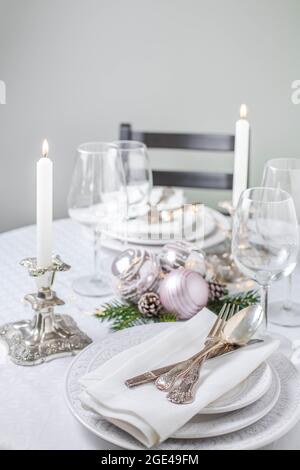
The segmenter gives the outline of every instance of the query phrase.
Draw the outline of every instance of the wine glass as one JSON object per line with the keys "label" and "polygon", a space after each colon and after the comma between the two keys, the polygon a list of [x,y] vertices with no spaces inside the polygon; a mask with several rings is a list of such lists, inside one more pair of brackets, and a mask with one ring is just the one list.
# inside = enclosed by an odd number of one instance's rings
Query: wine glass
{"label": "wine glass", "polygon": [[[266,164],[264,170],[262,186],[281,188],[291,194],[295,205],[298,222],[300,221],[300,159],[292,158],[280,158],[269,160]],[[270,321],[275,324],[289,327],[300,326],[300,302],[296,302],[292,297],[293,276],[292,275],[288,277],[288,294],[286,300],[272,303],[270,307]]]}
{"label": "wine glass", "polygon": [[294,203],[290,194],[283,190],[272,188],[250,188],[243,192],[240,198],[233,220],[232,251],[235,262],[241,271],[259,284],[261,288],[261,300],[265,315],[265,328],[268,323],[268,293],[271,282],[291,273],[296,266],[299,246],[299,237],[296,213]]}
{"label": "wine glass", "polygon": [[81,295],[95,297],[105,296],[111,293],[112,289],[102,269],[101,242],[101,234],[107,227],[111,228],[114,221],[120,221],[126,212],[126,194],[123,167],[117,147],[111,144],[103,142],[93,142],[80,145],[77,151],[77,157],[68,198],[69,215],[75,221],[92,231],[94,239],[94,274],[76,279],[73,284],[74,291]]}
{"label": "wine glass", "polygon": [[127,217],[130,219],[143,215],[149,211],[149,200],[153,185],[152,176],[152,172],[146,146],[143,143],[135,141],[117,141],[112,144],[116,145],[119,150],[124,169],[125,183],[127,188],[128,210]]}

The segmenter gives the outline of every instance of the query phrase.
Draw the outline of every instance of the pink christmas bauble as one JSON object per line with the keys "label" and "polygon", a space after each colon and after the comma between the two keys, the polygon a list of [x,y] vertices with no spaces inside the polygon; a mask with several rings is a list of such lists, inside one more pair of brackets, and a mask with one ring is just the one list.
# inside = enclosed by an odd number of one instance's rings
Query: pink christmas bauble
{"label": "pink christmas bauble", "polygon": [[208,304],[209,290],[208,284],[202,276],[197,272],[187,269],[178,269],[169,273],[164,279],[160,285],[160,289],[159,291],[161,302],[164,308],[169,312],[175,313],[179,319],[186,320],[192,317]]}

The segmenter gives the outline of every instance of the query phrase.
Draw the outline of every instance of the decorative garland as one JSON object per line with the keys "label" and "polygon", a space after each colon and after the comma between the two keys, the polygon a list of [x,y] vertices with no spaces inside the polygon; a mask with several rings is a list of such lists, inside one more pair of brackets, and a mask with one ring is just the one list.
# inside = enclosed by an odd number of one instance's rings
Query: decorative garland
{"label": "decorative garland", "polygon": [[[106,304],[101,308],[96,310],[95,317],[103,321],[111,321],[111,330],[118,331],[131,327],[154,322],[176,322],[178,319],[175,314],[169,313],[164,310],[159,311],[157,315],[152,317],[143,315],[135,304],[129,303],[124,303],[117,300]],[[206,307],[216,314],[218,314],[225,303],[229,303],[236,306],[238,311],[251,305],[256,304],[260,301],[260,297],[257,291],[253,290],[233,295],[229,295],[227,290],[223,297],[211,300],[210,299]]]}
{"label": "decorative garland", "polygon": [[102,321],[110,321],[112,330],[118,331],[126,328],[148,323],[171,322],[190,319],[206,306],[217,315],[225,303],[237,306],[236,311],[259,302],[259,294],[255,291],[251,291],[230,295],[226,285],[214,276],[208,275],[204,252],[190,243],[182,241],[173,241],[165,245],[157,255],[151,253],[147,250],[132,247],[117,255],[112,264],[111,270],[117,295],[120,299],[104,305],[95,311],[95,316]]}

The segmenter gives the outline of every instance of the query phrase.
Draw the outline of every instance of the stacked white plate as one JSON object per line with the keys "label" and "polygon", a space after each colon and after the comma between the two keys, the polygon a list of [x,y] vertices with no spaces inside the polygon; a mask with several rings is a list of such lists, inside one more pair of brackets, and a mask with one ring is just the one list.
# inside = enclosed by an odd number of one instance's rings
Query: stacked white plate
{"label": "stacked white plate", "polygon": [[[193,450],[249,450],[263,447],[278,439],[292,428],[300,418],[300,375],[289,360],[281,354],[277,353],[264,363],[243,382],[203,410],[178,431],[169,439],[157,447],[163,450],[174,449]],[[95,369],[115,355],[150,338],[167,326],[160,323],[132,328],[115,334],[100,343],[93,344],[84,350],[74,359],[67,373],[65,387],[66,399],[71,411],[78,420],[93,433],[107,441],[126,449],[144,449],[142,445],[131,436],[97,414],[83,408],[79,398],[81,387],[78,381],[85,374]]]}
{"label": "stacked white plate", "polygon": [[[206,249],[217,245],[223,242],[230,227],[230,221],[219,212],[204,206],[202,211],[198,212],[186,211],[183,221],[181,212],[174,213],[174,220],[168,222],[163,220],[159,222],[149,221],[148,216],[143,216],[124,222],[116,220],[112,227],[103,231],[103,246],[116,251],[124,251],[124,242],[136,245],[142,245],[154,249],[163,245],[169,241],[173,237],[181,237],[182,233],[186,234],[187,241],[200,243],[202,248]],[[174,190],[174,201],[170,200],[163,209],[172,209],[182,206],[184,203],[183,193],[178,190]]]}

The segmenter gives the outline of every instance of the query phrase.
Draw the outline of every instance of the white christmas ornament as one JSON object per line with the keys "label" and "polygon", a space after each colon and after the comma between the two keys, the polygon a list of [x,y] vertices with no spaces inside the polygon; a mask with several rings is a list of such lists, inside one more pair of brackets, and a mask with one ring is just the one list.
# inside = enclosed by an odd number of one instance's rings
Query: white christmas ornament
{"label": "white christmas ornament", "polygon": [[209,290],[208,284],[200,274],[191,270],[182,268],[170,272],[161,283],[159,291],[161,302],[163,306],[168,312],[176,314],[179,319],[186,320],[192,317],[208,304]]}

